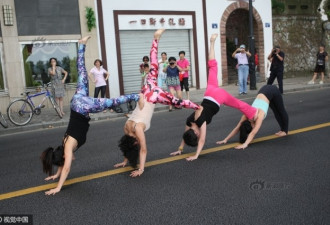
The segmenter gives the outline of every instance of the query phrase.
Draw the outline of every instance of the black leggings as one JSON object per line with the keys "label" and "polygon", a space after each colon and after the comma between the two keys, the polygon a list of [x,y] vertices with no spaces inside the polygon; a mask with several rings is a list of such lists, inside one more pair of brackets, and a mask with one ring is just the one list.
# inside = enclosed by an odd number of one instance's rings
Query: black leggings
{"label": "black leggings", "polygon": [[275,70],[271,70],[270,76],[267,82],[267,85],[272,85],[275,79],[276,78],[277,78],[278,86],[279,84],[279,89],[280,93],[284,94],[283,93],[283,69],[273,69]]}
{"label": "black leggings", "polygon": [[94,98],[98,98],[99,93],[101,90],[101,98],[104,98],[105,96],[106,88],[106,84],[105,86],[95,87]]}
{"label": "black leggings", "polygon": [[284,106],[284,104],[282,96],[279,90],[276,86],[270,85],[265,85],[260,89],[258,93],[264,94],[267,98],[270,101],[269,106],[272,110],[279,125],[280,125],[281,131],[288,133],[288,128],[289,120],[288,115]]}
{"label": "black leggings", "polygon": [[189,90],[188,77],[187,78],[183,78],[183,79],[184,80],[180,81],[181,91],[183,91],[183,85],[185,87],[185,91],[188,92]]}

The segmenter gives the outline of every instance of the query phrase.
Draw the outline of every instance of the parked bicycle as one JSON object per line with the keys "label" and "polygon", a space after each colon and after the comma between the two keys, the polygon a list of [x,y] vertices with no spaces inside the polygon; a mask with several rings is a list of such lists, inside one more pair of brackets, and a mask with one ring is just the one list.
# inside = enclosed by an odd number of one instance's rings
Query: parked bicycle
{"label": "parked bicycle", "polygon": [[[41,111],[41,109],[45,107],[44,103],[46,99],[49,99],[53,107],[60,118],[62,118],[61,112],[59,107],[51,93],[48,89],[51,83],[46,83],[48,84],[44,85],[44,90],[40,92],[34,94],[30,94],[30,92],[25,92],[20,95],[26,95],[26,98],[18,99],[14,101],[8,106],[7,113],[9,120],[14,124],[19,126],[23,126],[29,123],[34,115],[40,115]],[[32,99],[36,97],[41,95],[45,95],[40,104],[36,106],[35,105]]]}
{"label": "parked bicycle", "polygon": [[4,117],[4,116],[1,112],[0,110],[0,123],[4,128],[8,128],[8,124],[5,118]]}

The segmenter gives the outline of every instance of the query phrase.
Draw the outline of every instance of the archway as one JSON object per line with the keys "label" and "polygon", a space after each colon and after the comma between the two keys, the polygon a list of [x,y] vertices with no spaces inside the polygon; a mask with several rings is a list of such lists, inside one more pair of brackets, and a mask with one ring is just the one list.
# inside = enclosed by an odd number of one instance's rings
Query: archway
{"label": "archway", "polygon": [[[245,2],[239,2],[232,3],[232,4],[228,6],[223,15],[220,22],[221,45],[222,65],[222,83],[226,85],[230,83],[236,82],[237,78],[236,76],[236,72],[234,68],[236,61],[231,60],[232,48],[239,44],[244,43],[248,46],[248,4]],[[263,24],[260,16],[258,12],[253,8],[254,26],[255,46],[257,50],[259,57],[259,68],[260,78],[263,79],[265,78],[264,46],[263,31]],[[232,47],[227,48],[227,44]],[[239,20],[238,21],[234,23],[235,20]],[[235,44],[235,37],[237,40]]]}

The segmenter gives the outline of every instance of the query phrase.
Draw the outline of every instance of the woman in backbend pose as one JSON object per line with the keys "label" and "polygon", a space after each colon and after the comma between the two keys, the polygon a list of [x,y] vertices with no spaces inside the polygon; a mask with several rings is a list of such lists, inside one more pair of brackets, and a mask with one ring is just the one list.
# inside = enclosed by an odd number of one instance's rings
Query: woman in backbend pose
{"label": "woman in backbend pose", "polygon": [[289,120],[288,115],[285,109],[282,96],[279,90],[276,86],[270,85],[264,85],[259,91],[257,96],[252,105],[254,107],[258,109],[257,117],[253,120],[249,120],[244,114],[241,119],[237,125],[225,139],[216,143],[219,144],[224,144],[239,132],[240,132],[240,143],[242,144],[237,146],[236,149],[245,149],[250,143],[259,130],[261,126],[264,119],[266,118],[269,106],[271,108],[280,127],[280,131],[274,135],[281,136],[286,136],[288,133],[288,128]]}
{"label": "woman in backbend pose", "polygon": [[193,113],[187,118],[185,132],[183,135],[183,138],[179,147],[178,151],[171,153],[171,155],[177,155],[182,153],[185,144],[192,146],[197,146],[197,150],[195,155],[187,158],[188,162],[197,159],[203,148],[206,138],[206,132],[207,124],[211,123],[212,117],[219,111],[221,103],[223,104],[240,110],[247,118],[252,119],[256,116],[257,109],[242,101],[232,96],[227,92],[223,89],[219,88],[218,83],[217,74],[218,70],[217,65],[217,61],[215,60],[214,45],[216,39],[219,34],[213,34],[210,39],[209,63],[208,61],[209,71],[208,82],[207,86],[202,103],[200,108]]}
{"label": "woman in backbend pose", "polygon": [[[79,41],[77,65],[78,69],[78,78],[76,91],[71,101],[71,111],[69,123],[65,134],[62,141],[62,144],[55,149],[51,147],[48,148],[42,153],[41,158],[43,166],[43,171],[50,175],[44,180],[53,180],[60,177],[57,187],[46,192],[45,195],[53,195],[60,191],[70,171],[71,165],[73,158],[73,152],[75,151],[85,143],[87,134],[89,127],[89,119],[90,121],[89,113],[93,113],[100,112],[104,110],[132,100],[138,101],[140,95],[136,94],[127,95],[112,99],[94,98],[89,97],[88,82],[87,72],[85,66],[84,54],[87,41],[90,37],[86,37]],[[53,170],[53,165],[59,166],[56,174],[52,176]]]}
{"label": "woman in backbend pose", "polygon": [[133,112],[127,121],[124,127],[125,135],[119,140],[119,146],[123,153],[124,157],[124,161],[115,165],[115,167],[124,167],[129,162],[131,166],[135,168],[139,158],[139,168],[133,171],[130,176],[133,177],[140,176],[144,171],[147,152],[147,146],[144,132],[149,129],[152,116],[154,111],[155,103],[159,103],[167,105],[173,105],[179,107],[191,108],[196,110],[200,107],[198,105],[188,100],[183,100],[175,98],[174,96],[157,86],[158,66],[157,56],[159,40],[164,30],[157,30],[154,34],[154,38],[150,52],[151,66],[150,71],[147,77],[146,85],[142,89],[138,105]]}

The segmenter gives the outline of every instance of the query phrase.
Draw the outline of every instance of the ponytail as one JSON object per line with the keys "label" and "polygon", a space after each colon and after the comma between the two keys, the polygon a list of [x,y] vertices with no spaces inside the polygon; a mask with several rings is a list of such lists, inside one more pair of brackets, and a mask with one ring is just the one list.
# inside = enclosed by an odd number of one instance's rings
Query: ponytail
{"label": "ponytail", "polygon": [[59,166],[63,166],[64,164],[64,157],[63,159],[64,153],[64,149],[62,145],[60,146],[58,146],[54,151],[54,148],[50,147],[43,151],[40,157],[43,167],[43,172],[44,172],[49,175],[52,175],[53,173],[53,165]]}
{"label": "ponytail", "polygon": [[52,147],[48,147],[47,149],[43,151],[40,157],[40,158],[42,162],[43,168],[43,172],[49,175],[52,175],[53,171],[53,166],[52,162],[53,154],[54,149]]}

